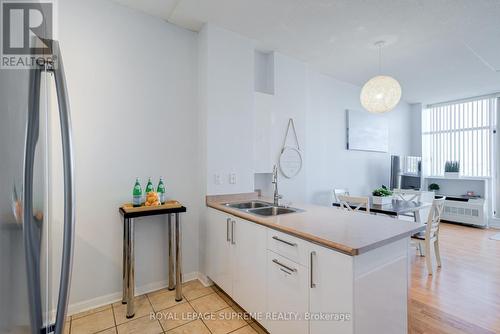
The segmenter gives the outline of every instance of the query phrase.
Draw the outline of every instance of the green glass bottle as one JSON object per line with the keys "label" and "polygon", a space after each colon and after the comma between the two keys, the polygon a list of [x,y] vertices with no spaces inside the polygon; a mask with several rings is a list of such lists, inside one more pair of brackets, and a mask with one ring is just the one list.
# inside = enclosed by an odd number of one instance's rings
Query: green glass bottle
{"label": "green glass bottle", "polygon": [[163,177],[160,177],[160,179],[157,188],[157,192],[159,196],[159,200],[161,204],[164,204],[165,202],[165,191],[166,191],[164,182]]}
{"label": "green glass bottle", "polygon": [[152,182],[151,177],[149,177],[148,182],[146,186],[145,192],[146,196],[149,192],[154,192],[154,187]]}
{"label": "green glass bottle", "polygon": [[142,190],[139,179],[137,176],[133,190],[133,206],[136,207],[140,207],[142,204]]}

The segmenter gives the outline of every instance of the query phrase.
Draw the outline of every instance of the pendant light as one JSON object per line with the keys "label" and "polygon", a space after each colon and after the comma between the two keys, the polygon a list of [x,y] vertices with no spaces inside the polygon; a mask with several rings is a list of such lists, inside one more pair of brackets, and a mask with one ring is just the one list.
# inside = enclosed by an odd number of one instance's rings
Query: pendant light
{"label": "pendant light", "polygon": [[398,81],[392,77],[380,74],[381,72],[381,50],[385,43],[384,41],[379,41],[374,44],[379,50],[379,75],[372,78],[365,83],[361,91],[360,99],[363,107],[368,111],[374,113],[384,113],[393,110],[400,100],[401,96],[401,87]]}

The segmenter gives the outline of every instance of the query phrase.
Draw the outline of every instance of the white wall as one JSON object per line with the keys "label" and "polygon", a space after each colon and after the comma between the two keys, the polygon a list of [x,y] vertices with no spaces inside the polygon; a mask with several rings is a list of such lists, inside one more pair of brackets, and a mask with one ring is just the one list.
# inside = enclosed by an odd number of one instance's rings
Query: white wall
{"label": "white wall", "polygon": [[[279,191],[285,202],[302,202],[306,201],[306,182],[307,160],[308,151],[307,148],[306,120],[307,108],[307,65],[293,58],[283,55],[279,53],[275,53],[275,81],[274,110],[272,121],[271,137],[272,139],[271,145],[276,163],[277,163],[280,155],[289,119],[293,117],[300,147],[302,152],[303,168],[297,176],[291,179],[288,179],[280,175],[279,180]],[[295,146],[295,139],[292,131],[290,129],[287,139],[286,145]]]}
{"label": "white wall", "polygon": [[[276,52],[273,59],[274,71],[274,94],[254,93],[255,76],[254,59],[256,42],[210,24],[204,26],[200,34],[200,100],[202,135],[206,140],[202,145],[206,145],[206,182],[208,194],[238,193],[252,191],[254,187],[254,172],[271,172],[273,164],[277,164],[289,117],[294,119],[304,161],[303,169],[294,179],[287,179],[281,176],[279,182],[279,190],[286,202],[313,202],[329,205],[332,187],[348,187],[353,193],[368,194],[373,188],[389,183],[390,167],[390,154],[400,154],[405,155],[418,150],[418,145],[411,145],[414,134],[420,131],[411,127],[410,106],[402,101],[395,111],[379,116],[386,119],[390,126],[390,142],[389,153],[345,151],[345,109],[362,109],[359,100],[360,87],[340,82],[309,67],[304,63]],[[260,145],[267,148],[259,154],[268,162],[264,165],[254,157],[253,149],[258,150]],[[232,171],[237,174],[237,184],[229,184],[229,175]],[[214,174],[220,174],[223,185],[216,185]],[[287,144],[294,145],[293,138],[288,138]]]}
{"label": "white wall", "polygon": [[[326,205],[331,205],[331,190],[335,187],[350,189],[354,194],[369,194],[371,190],[381,185],[389,183],[390,167],[390,154],[410,154],[413,138],[409,130],[420,132],[411,127],[410,106],[402,101],[395,110],[379,117],[385,118],[389,124],[390,147],[388,153],[349,151],[345,150],[346,140],[346,130],[345,109],[363,110],[359,101],[360,87],[341,82],[319,72],[297,60],[275,52],[274,67],[275,95],[255,93],[255,107],[260,118],[264,119],[262,110],[270,114],[270,135],[267,139],[271,152],[271,163],[278,163],[280,150],[283,144],[288,119],[293,118],[295,123],[304,161],[303,169],[294,179],[287,179],[280,175],[279,182],[279,191],[285,202],[310,202]],[[295,145],[293,136],[288,138],[287,144]]]}
{"label": "white wall", "polygon": [[[70,102],[72,110],[76,176],[76,244],[70,304],[73,310],[107,302],[120,296],[122,287],[122,221],[117,209],[120,205],[130,200],[134,179],[138,175],[144,184],[146,177],[153,176],[156,183],[160,175],[165,177],[168,197],[180,200],[189,210],[182,216],[184,273],[198,271],[198,237],[199,207],[205,192],[201,188],[201,170],[199,164],[198,112],[197,34],[177,27],[155,18],[118,5],[110,1],[88,1],[66,0],[60,2],[59,25],[61,45],[65,63]],[[136,284],[139,290],[160,286],[167,278],[167,233],[165,221],[160,218],[147,218],[136,221]]]}
{"label": "white wall", "polygon": [[366,195],[382,184],[388,185],[390,173],[390,154],[408,154],[410,149],[410,109],[408,104],[401,102],[396,109],[389,113],[379,116],[386,119],[389,125],[389,153],[383,153],[346,150],[346,130],[345,109],[351,109],[362,110],[359,99],[360,88],[355,86],[338,81],[331,77],[319,73],[313,70],[308,70],[308,92],[307,133],[307,198],[308,202],[326,205],[331,205],[331,192],[333,188],[346,188],[350,190],[351,194]]}
{"label": "white wall", "polygon": [[[120,6],[112,2],[68,0],[60,3],[60,36],[72,108],[76,157],[77,232],[71,303],[73,308],[92,306],[117,298],[121,295],[122,223],[117,208],[129,199],[134,177],[165,176],[169,195],[183,202],[189,209],[183,218],[184,272],[203,271],[200,254],[203,250],[204,216],[203,204],[205,194],[216,194],[250,192],[254,190],[254,41],[208,24],[197,34],[173,26],[163,21]],[[335,186],[349,187],[353,192],[366,193],[372,188],[388,181],[389,159],[387,154],[345,151],[345,128],[344,109],[359,108],[359,88],[338,81],[309,69],[304,63],[280,54],[275,54],[275,92],[270,103],[272,108],[270,143],[272,160],[277,161],[289,117],[294,117],[305,162],[303,171],[293,180],[280,179],[280,191],[287,201],[309,201],[329,205],[324,195]],[[136,223],[136,277],[138,290],[159,287],[167,277],[166,258],[166,229],[163,220],[148,218]],[[408,107],[404,103],[395,111],[385,116],[391,124],[391,153],[407,154],[410,146],[407,134],[409,129]],[[237,184],[229,184],[229,173],[237,173]],[[222,185],[215,184],[214,174],[221,174]]]}
{"label": "white wall", "polygon": [[410,155],[418,156],[422,156],[422,104],[420,103],[410,104],[410,110],[411,128],[410,126],[411,144]]}
{"label": "white wall", "polygon": [[[257,151],[255,159],[256,171],[260,173],[271,173],[273,165],[279,165],[279,158],[284,142],[289,119],[293,118],[300,148],[303,154],[303,167],[297,176],[292,179],[287,179],[280,174],[278,182],[279,192],[283,197],[283,202],[303,202],[307,199],[305,195],[306,183],[306,127],[307,97],[306,79],[307,65],[293,58],[274,52],[273,56],[274,70],[272,74],[274,83],[274,94],[255,93],[255,112],[256,116],[255,133],[257,140],[256,147]],[[292,129],[290,129],[286,141],[286,146],[298,147]],[[257,188],[265,188],[262,183],[263,179],[256,176]],[[268,194],[268,189],[264,189]]]}
{"label": "white wall", "polygon": [[[253,102],[254,80],[254,46],[252,41],[236,34],[210,25],[205,25],[199,35],[200,57],[200,109],[203,116],[202,125],[202,135],[205,139],[206,155],[206,166],[200,166],[206,170],[206,194],[244,193],[253,191]],[[232,173],[236,173],[236,183],[231,184],[228,177]],[[215,182],[215,174],[220,175],[221,185]]]}
{"label": "white wall", "polygon": [[[252,192],[254,188],[254,166],[253,162],[254,138],[253,120],[254,116],[254,46],[253,41],[223,29],[207,24],[201,30],[198,36],[199,92],[199,116],[198,127],[200,135],[200,145],[201,151],[198,168],[202,172],[201,187],[201,196],[209,195]],[[203,208],[200,213],[199,248],[199,272],[205,272],[204,254],[206,218],[206,212]],[[232,184],[229,179],[231,173],[236,173],[236,183]],[[215,177],[217,173],[220,178],[220,184],[216,183]]]}

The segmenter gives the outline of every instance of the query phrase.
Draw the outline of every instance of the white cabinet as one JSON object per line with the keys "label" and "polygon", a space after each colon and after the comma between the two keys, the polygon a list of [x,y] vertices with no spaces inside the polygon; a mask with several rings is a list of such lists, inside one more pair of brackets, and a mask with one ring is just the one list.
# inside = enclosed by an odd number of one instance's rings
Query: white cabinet
{"label": "white cabinet", "polygon": [[206,254],[207,276],[212,280],[248,312],[265,312],[266,306],[265,302],[266,280],[266,228],[256,224],[213,209],[208,209],[207,249]]}
{"label": "white cabinet", "polygon": [[272,229],[268,229],[267,238],[267,245],[268,249],[295,262],[308,267],[309,265],[309,245],[310,243],[306,241],[282,232],[277,231]]}
{"label": "white cabinet", "polygon": [[233,291],[234,299],[242,308],[251,313],[265,313],[266,309],[266,241],[266,228],[251,222],[236,218],[234,218],[233,229],[234,256],[233,269]]}
{"label": "white cabinet", "polygon": [[267,319],[264,325],[270,333],[304,334],[308,333],[308,321],[304,318],[308,310],[309,301],[308,286],[308,268],[298,264],[269,250],[267,251],[267,274],[268,278],[267,295],[267,310],[269,319]]}
{"label": "white cabinet", "polygon": [[[408,239],[402,239],[356,256],[350,256],[316,245],[310,244],[311,258],[311,286],[309,291],[310,311],[310,334],[326,334],[335,333],[341,334],[354,333],[358,334],[373,333],[407,333],[407,313],[408,259],[407,255],[408,245]],[[326,320],[320,316],[329,316]]]}
{"label": "white cabinet", "polygon": [[208,220],[206,244],[207,245],[206,252],[207,276],[226,292],[231,296],[233,289],[233,274],[232,269],[233,255],[230,235],[230,231],[232,220],[231,216],[220,211],[212,209],[207,210]]}
{"label": "white cabinet", "polygon": [[401,239],[359,255],[350,256],[304,240],[233,216],[214,209],[209,208],[206,238],[206,255],[207,275],[248,312],[265,314],[259,321],[272,334],[330,334],[407,333],[408,239]]}
{"label": "white cabinet", "polygon": [[268,312],[286,314],[291,313],[303,317],[301,321],[267,321],[266,326],[271,333],[329,334],[334,333],[342,334],[353,333],[353,257],[319,246],[283,233],[268,229],[268,269]]}
{"label": "white cabinet", "polygon": [[356,333],[408,333],[407,314],[408,270],[409,266],[408,259],[408,239],[401,239],[392,243],[354,257],[354,304],[355,326]]}
{"label": "white cabinet", "polygon": [[311,272],[310,281],[310,334],[330,334],[332,333],[341,334],[353,333],[353,257],[326,248],[311,244],[310,249],[310,268]]}

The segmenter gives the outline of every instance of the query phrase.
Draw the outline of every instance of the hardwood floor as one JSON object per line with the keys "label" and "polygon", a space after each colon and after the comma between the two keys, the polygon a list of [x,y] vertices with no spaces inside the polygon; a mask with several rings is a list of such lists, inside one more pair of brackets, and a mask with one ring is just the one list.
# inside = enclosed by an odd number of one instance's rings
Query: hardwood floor
{"label": "hardwood floor", "polygon": [[428,333],[451,333],[455,334],[468,333],[480,334],[485,333],[500,333],[500,241],[490,240],[490,236],[500,232],[500,230],[492,229],[488,230],[443,223],[441,223],[440,244],[441,256],[443,265],[441,269],[435,270],[433,276],[428,275],[425,265],[425,258],[418,256],[416,251],[410,253],[411,260],[409,302],[409,333],[415,334]]}

